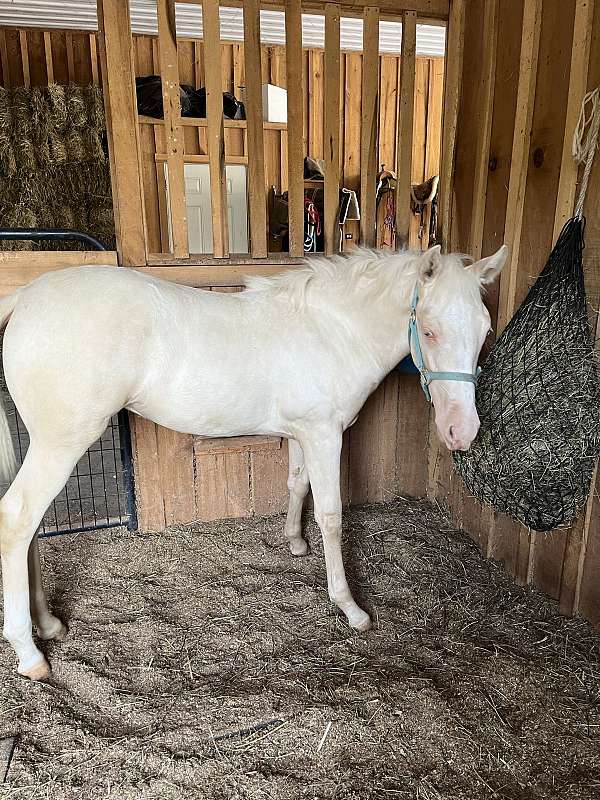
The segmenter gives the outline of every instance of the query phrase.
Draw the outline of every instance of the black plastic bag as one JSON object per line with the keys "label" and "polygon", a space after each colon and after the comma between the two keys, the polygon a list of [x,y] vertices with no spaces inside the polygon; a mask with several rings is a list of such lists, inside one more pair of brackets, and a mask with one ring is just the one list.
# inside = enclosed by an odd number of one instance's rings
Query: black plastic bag
{"label": "black plastic bag", "polygon": [[[152,75],[136,78],[136,91],[138,114],[156,118],[164,118],[161,80],[160,76]],[[193,87],[186,85],[180,85],[181,116],[194,116],[205,116],[205,112],[200,115],[200,106],[196,95],[196,91]]]}
{"label": "black plastic bag", "polygon": [[[160,119],[164,117],[161,80],[160,76],[153,75],[136,78],[136,91],[138,114]],[[197,90],[193,87],[182,83],[180,89],[181,117],[206,118],[206,91],[204,87]],[[223,107],[225,117],[232,119],[246,119],[244,104],[236,99],[232,93],[223,92]]]}

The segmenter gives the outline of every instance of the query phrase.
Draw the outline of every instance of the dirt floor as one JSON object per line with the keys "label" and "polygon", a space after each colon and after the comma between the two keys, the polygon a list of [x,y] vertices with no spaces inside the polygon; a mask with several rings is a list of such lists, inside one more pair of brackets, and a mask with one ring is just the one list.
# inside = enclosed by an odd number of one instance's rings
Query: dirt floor
{"label": "dirt floor", "polygon": [[600,797],[600,636],[581,620],[560,618],[556,606],[532,589],[519,589],[427,504],[399,501],[383,506],[361,508],[345,514],[345,551],[353,588],[377,623],[368,634],[354,634],[328,602],[321,545],[313,522],[307,527],[313,555],[292,560],[282,539],[283,518],[241,520],[171,529],[160,536],[135,535],[122,530],[59,537],[42,543],[52,603],[71,627],[67,641],[46,647],[55,672],[52,685],[31,684],[15,676],[9,646],[0,646],[0,737],[18,734],[17,748],[0,797],[63,800],[95,798],[213,798],[217,800],[416,798],[423,800],[487,798],[575,800]]}

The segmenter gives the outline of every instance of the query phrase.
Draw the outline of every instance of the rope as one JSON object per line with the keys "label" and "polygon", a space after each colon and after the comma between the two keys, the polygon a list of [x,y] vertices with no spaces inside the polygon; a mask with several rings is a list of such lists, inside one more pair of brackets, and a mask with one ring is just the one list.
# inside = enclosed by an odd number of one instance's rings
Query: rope
{"label": "rope", "polygon": [[[573,157],[578,164],[586,163],[582,178],[579,195],[575,211],[575,218],[581,218],[595,151],[598,146],[598,138],[600,130],[600,88],[597,88],[586,94],[582,102],[579,119],[573,136],[572,151]],[[586,111],[588,104],[591,108],[588,115]]]}

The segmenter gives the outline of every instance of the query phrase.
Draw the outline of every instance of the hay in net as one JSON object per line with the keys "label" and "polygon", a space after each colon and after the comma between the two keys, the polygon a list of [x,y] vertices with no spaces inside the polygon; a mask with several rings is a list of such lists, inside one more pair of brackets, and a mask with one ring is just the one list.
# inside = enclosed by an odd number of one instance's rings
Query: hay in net
{"label": "hay in net", "polygon": [[531,529],[546,531],[572,522],[587,501],[596,458],[600,453],[600,385],[588,320],[582,266],[583,220],[575,217],[566,224],[544,270],[492,350],[483,368],[476,390],[476,403],[481,422],[479,434],[468,452],[454,454],[455,464],[468,489],[476,498],[513,517]]}

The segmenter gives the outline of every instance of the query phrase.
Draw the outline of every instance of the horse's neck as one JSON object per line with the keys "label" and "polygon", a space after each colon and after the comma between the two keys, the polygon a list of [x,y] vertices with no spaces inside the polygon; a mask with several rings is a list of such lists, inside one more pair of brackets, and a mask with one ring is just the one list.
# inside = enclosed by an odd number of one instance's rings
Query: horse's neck
{"label": "horse's neck", "polygon": [[331,341],[333,346],[337,343],[344,356],[355,361],[361,358],[377,372],[377,380],[381,380],[409,352],[408,335],[408,323],[410,311],[410,303],[409,294],[411,290],[407,282],[406,288],[393,301],[390,297],[378,299],[368,295],[362,296],[358,291],[355,299],[348,303],[348,298],[329,297],[323,304],[314,309],[312,313],[318,313],[324,324],[331,327],[332,334]]}

